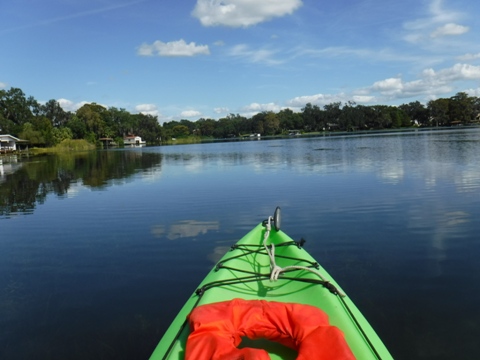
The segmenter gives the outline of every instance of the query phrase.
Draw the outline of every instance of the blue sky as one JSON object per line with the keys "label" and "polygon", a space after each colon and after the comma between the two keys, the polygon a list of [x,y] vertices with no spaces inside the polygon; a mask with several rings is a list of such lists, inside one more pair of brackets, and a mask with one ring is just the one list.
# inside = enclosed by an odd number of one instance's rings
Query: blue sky
{"label": "blue sky", "polygon": [[480,2],[476,0],[334,0],[136,0],[14,0],[0,3],[0,88],[18,87],[41,102],[55,99],[67,110],[74,111],[87,101],[122,108],[134,113],[143,112],[158,116],[160,122],[183,119],[196,120],[202,117],[219,118],[231,113],[249,116],[261,111],[278,111],[288,107],[297,112],[308,102],[319,106],[338,101],[367,105],[384,104],[397,105],[417,100],[425,104],[432,99],[451,96],[460,91],[480,97]]}

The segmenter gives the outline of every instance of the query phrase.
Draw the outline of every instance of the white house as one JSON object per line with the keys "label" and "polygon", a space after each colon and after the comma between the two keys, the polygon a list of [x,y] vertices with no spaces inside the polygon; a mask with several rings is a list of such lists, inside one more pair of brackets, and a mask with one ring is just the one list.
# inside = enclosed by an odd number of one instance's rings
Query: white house
{"label": "white house", "polygon": [[145,145],[146,143],[146,142],[141,140],[143,139],[139,136],[131,135],[133,136],[128,136],[124,137],[124,145],[129,145],[133,146],[138,145],[136,146]]}
{"label": "white house", "polygon": [[17,150],[17,143],[24,143],[28,142],[26,140],[22,140],[11,135],[7,134],[3,135],[0,135],[0,152],[15,151]]}

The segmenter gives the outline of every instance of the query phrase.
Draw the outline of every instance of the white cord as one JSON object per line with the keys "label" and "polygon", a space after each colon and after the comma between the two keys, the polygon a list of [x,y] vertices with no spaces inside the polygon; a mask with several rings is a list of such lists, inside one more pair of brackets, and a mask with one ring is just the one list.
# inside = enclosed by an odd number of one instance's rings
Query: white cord
{"label": "white cord", "polygon": [[[277,281],[280,274],[286,271],[291,270],[303,270],[308,271],[315,274],[319,276],[322,281],[328,282],[321,273],[314,269],[308,267],[297,265],[286,266],[282,268],[276,264],[275,257],[275,246],[272,242],[270,245],[272,250],[270,250],[267,245],[267,240],[270,234],[271,228],[271,222],[273,219],[273,217],[269,217],[266,224],[266,231],[265,231],[263,244],[266,251],[270,259],[270,269],[271,267],[270,281]],[[346,296],[343,292],[337,289],[339,295],[343,297]]]}

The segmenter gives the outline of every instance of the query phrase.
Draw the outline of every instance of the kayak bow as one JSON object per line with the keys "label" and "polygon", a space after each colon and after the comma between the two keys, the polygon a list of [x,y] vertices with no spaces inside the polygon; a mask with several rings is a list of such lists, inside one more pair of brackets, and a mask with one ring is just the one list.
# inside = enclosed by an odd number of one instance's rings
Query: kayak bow
{"label": "kayak bow", "polygon": [[[218,314],[218,306],[236,307],[239,300],[242,306],[277,306],[279,313],[287,313],[298,306],[313,307],[327,315],[330,327],[340,330],[349,349],[356,359],[393,359],[376,333],[355,305],[331,276],[303,248],[304,240],[294,241],[280,229],[280,208],[277,208],[274,215],[259,224],[235,244],[231,248],[208,274],[182,308],[164,335],[149,360],[172,359],[183,359],[189,353],[187,339],[197,333],[194,328],[197,323],[189,317],[194,309],[197,314],[197,309],[206,305],[214,306]],[[244,323],[252,313],[249,309],[241,321],[234,315],[237,328],[230,330],[233,336],[226,336],[233,342],[232,349],[241,343],[240,348],[264,348],[271,359],[295,359],[301,347],[295,337],[298,329],[286,329],[276,321],[277,331],[282,334],[291,332],[288,339],[277,339],[278,335],[266,336],[264,332],[254,328],[247,331]],[[260,316],[250,327],[268,321],[267,326],[271,326],[271,322]],[[250,334],[253,333],[279,342],[251,339],[258,337]],[[317,349],[320,354],[321,347],[329,347],[328,343],[317,341]],[[224,320],[222,315],[221,320],[228,321],[228,329],[233,328],[226,312]],[[290,314],[291,318],[302,318]],[[195,342],[190,339],[189,346]]]}

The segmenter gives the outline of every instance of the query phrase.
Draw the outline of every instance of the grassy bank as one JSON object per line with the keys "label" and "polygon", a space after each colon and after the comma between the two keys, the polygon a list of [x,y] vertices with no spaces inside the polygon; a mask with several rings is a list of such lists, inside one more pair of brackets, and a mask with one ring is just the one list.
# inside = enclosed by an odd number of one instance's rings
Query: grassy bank
{"label": "grassy bank", "polygon": [[93,144],[92,144],[85,140],[81,139],[82,140],[64,140],[59,144],[54,147],[42,148],[32,148],[28,151],[36,155],[38,154],[53,153],[60,153],[82,151],[86,151],[93,150],[97,147]]}
{"label": "grassy bank", "polygon": [[206,142],[211,141],[211,139],[209,138],[204,138],[197,136],[189,136],[187,137],[176,138],[169,140],[167,140],[162,143],[165,145],[173,145],[186,144],[190,144]]}

